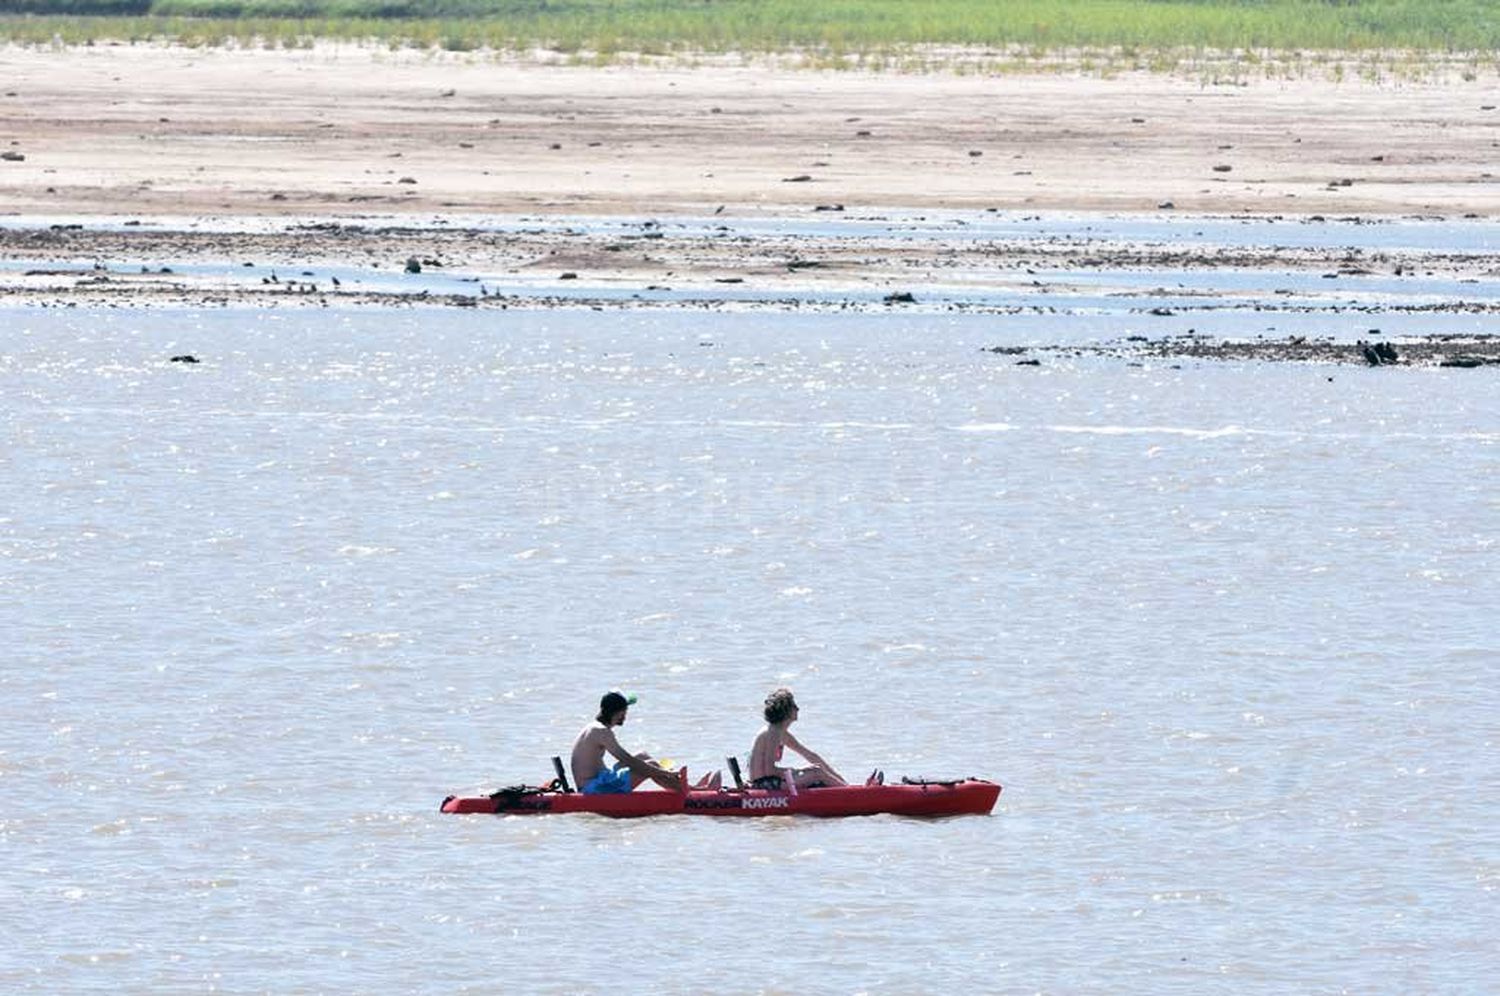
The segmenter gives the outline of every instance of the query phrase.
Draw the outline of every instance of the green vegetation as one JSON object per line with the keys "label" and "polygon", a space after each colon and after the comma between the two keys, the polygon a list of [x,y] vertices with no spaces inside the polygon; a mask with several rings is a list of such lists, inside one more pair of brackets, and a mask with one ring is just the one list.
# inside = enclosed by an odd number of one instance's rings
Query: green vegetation
{"label": "green vegetation", "polygon": [[1500,47],[1500,5],[1491,0],[1004,0],[0,0],[0,37],[23,43],[83,44],[107,40],[173,40],[188,44],[304,45],[321,38],[457,49],[552,50],[606,60],[617,54],[815,53],[835,64],[884,65],[919,47],[1006,50],[1036,59],[1059,50],[1105,52],[1152,69],[1165,53],[1182,51],[1483,53],[1489,59]]}

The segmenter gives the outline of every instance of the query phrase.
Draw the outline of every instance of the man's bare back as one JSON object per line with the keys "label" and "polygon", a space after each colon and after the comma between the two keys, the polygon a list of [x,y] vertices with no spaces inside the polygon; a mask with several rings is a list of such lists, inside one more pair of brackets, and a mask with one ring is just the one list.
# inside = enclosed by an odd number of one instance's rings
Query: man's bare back
{"label": "man's bare back", "polygon": [[596,720],[582,730],[576,739],[573,747],[570,766],[575,785],[580,788],[591,782],[606,766],[605,756],[608,752],[622,762],[627,762],[627,754],[620,745],[613,729]]}
{"label": "man's bare back", "polygon": [[[613,728],[624,724],[633,698],[612,690],[601,699],[600,710],[596,719],[581,731],[574,743],[570,765],[576,788],[587,794],[632,791],[649,779],[670,790],[687,790],[683,772],[675,772],[657,763],[646,753],[636,754],[627,751],[619,742]],[[701,779],[693,788],[710,789],[719,787],[719,775],[715,773]],[[612,767],[606,761],[606,754],[613,756],[619,763]]]}

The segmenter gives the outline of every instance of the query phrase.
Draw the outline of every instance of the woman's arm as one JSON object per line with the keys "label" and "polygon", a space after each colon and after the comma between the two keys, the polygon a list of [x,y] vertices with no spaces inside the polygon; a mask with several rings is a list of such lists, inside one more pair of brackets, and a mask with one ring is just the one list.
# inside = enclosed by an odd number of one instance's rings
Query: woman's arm
{"label": "woman's arm", "polygon": [[788,731],[785,735],[785,744],[809,762],[822,768],[841,782],[847,781],[830,764],[819,755],[802,744]]}

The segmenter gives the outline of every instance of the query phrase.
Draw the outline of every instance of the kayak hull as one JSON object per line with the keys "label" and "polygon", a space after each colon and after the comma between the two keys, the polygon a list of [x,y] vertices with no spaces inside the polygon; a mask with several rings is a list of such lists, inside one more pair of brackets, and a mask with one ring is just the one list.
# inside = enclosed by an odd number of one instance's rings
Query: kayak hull
{"label": "kayak hull", "polygon": [[1001,785],[980,779],[966,779],[954,782],[848,786],[808,789],[797,792],[758,790],[733,790],[676,792],[661,790],[645,790],[621,794],[588,795],[550,791],[527,794],[505,793],[479,797],[450,797],[442,803],[442,813],[458,814],[536,815],[545,814],[586,813],[618,818],[670,815],[698,815],[718,817],[786,816],[798,815],[828,818],[885,814],[924,817],[989,814],[1002,791]]}

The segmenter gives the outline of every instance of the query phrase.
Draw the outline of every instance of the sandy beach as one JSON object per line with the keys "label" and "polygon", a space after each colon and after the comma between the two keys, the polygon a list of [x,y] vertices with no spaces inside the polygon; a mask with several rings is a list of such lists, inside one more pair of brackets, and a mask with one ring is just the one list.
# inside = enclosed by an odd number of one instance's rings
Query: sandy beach
{"label": "sandy beach", "polygon": [[6,213],[354,213],[364,210],[461,213],[601,213],[802,212],[821,205],[1022,210],[1149,211],[1168,201],[1180,212],[1500,214],[1500,183],[1493,174],[1500,144],[1500,117],[1487,81],[1377,84],[1310,79],[1210,85],[1184,78],[1139,74],[1107,79],[1065,74],[989,77],[800,71],[750,67],[672,68],[545,66],[471,56],[329,46],[308,51],[249,51],[122,46],[45,51],[0,50],[0,147],[26,159],[0,163],[0,203]]}
{"label": "sandy beach", "polygon": [[[942,211],[964,218],[1063,215],[1337,220],[1350,225],[1418,219],[1481,220],[1500,216],[1500,116],[1486,81],[1399,82],[1251,79],[1217,85],[1181,76],[1130,74],[1110,78],[1062,72],[996,76],[807,71],[760,65],[575,67],[497,57],[328,45],[304,51],[209,50],[123,45],[49,51],[0,49],[0,265],[0,300],[23,304],[438,303],[494,305],[496,298],[358,288],[299,277],[338,263],[387,272],[458,267],[580,282],[579,286],[697,289],[705,294],[729,285],[797,298],[858,288],[900,294],[938,280],[1022,286],[1033,269],[1245,269],[1434,275],[1477,282],[1500,273],[1495,253],[1483,245],[1445,253],[1361,252],[1339,244],[1202,247],[1147,240],[1104,245],[1068,239],[885,238],[856,228],[816,240],[771,228],[747,238],[732,225],[918,217]],[[232,280],[193,276],[191,264],[229,261],[262,267]],[[660,224],[681,217],[724,222],[720,239]],[[640,225],[633,233],[556,223],[580,217]]]}

